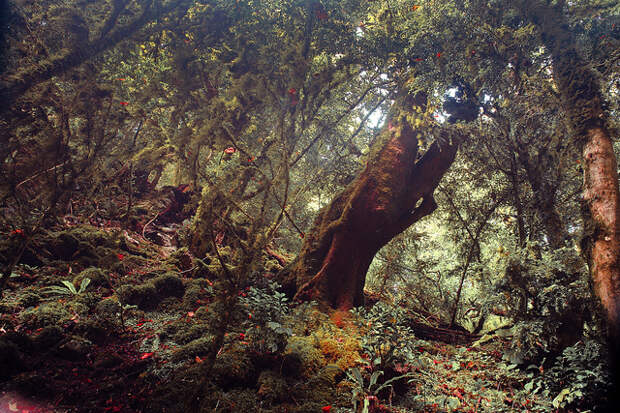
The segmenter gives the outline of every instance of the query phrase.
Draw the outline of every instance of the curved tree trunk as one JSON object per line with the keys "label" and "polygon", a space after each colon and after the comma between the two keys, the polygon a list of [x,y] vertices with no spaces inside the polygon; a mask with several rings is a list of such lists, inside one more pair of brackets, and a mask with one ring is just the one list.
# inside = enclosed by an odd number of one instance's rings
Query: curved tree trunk
{"label": "curved tree trunk", "polygon": [[299,255],[289,271],[288,280],[295,283],[295,299],[316,300],[333,308],[346,309],[363,304],[363,291],[366,273],[373,258],[380,248],[411,225],[436,209],[433,191],[454,160],[458,145],[455,141],[441,145],[435,141],[418,161],[418,134],[401,115],[398,121],[394,115],[378,143],[379,149],[371,158],[363,172],[327,206],[321,210],[305,240]]}
{"label": "curved tree trunk", "polygon": [[563,1],[557,7],[545,6],[537,2],[538,9],[532,8],[534,21],[541,27],[545,43],[552,55],[554,79],[566,105],[566,110],[576,134],[582,152],[584,171],[583,207],[585,232],[582,242],[583,251],[588,264],[595,294],[599,299],[607,324],[610,352],[616,373],[620,363],[620,193],[618,185],[617,165],[609,130],[605,122],[600,89],[593,72],[581,58],[576,50],[574,37],[568,29],[569,25],[562,11]]}

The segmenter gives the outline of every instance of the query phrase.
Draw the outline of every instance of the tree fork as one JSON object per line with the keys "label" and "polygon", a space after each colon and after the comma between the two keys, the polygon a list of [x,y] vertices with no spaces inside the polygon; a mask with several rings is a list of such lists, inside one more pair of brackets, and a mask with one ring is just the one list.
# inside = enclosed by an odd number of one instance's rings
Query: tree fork
{"label": "tree fork", "polygon": [[439,182],[454,160],[458,146],[458,138],[453,141],[446,136],[444,145],[435,141],[418,160],[418,142],[419,132],[412,128],[408,119],[415,115],[411,107],[425,104],[427,96],[406,96],[395,103],[397,115],[393,115],[366,167],[354,181],[321,210],[305,239],[300,254],[283,275],[285,287],[289,293],[294,292],[294,298],[300,300],[315,300],[327,306],[344,310],[363,304],[363,291],[366,273],[376,253],[394,237],[423,217],[433,212],[437,206],[433,197],[433,193]]}

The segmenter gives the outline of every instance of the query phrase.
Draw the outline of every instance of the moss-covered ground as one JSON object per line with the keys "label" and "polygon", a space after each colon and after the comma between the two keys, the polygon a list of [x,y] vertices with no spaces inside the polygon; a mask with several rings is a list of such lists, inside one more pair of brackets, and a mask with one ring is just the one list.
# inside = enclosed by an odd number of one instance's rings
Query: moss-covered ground
{"label": "moss-covered ground", "polygon": [[[365,402],[369,412],[452,412],[543,411],[550,402],[522,390],[529,379],[524,371],[502,362],[502,340],[492,340],[480,345],[472,343],[456,346],[409,336],[398,337],[411,348],[407,361],[397,360],[386,366],[373,387],[367,380],[377,370],[363,346],[369,332],[351,313],[324,314],[309,305],[279,308],[278,320],[261,319],[262,307],[253,308],[243,291],[235,314],[226,329],[222,346],[214,350],[222,310],[213,292],[218,282],[216,274],[195,260],[185,249],[155,244],[138,233],[102,225],[96,227],[83,224],[59,227],[36,240],[42,255],[16,267],[0,304],[0,412],[187,412],[188,397],[200,396],[200,412],[354,412],[354,400],[360,412]],[[208,377],[203,376],[210,353],[216,356]],[[390,386],[378,391],[376,385],[398,376]],[[355,371],[362,373],[363,384],[355,382]],[[76,288],[75,294],[61,282],[68,281]],[[78,291],[84,279],[91,281],[82,292]],[[382,350],[396,343],[386,342]]]}

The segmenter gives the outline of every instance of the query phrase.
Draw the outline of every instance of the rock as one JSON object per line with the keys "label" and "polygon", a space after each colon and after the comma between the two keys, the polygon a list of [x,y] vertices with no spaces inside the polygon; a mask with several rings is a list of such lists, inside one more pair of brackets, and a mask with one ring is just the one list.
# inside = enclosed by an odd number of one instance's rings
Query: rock
{"label": "rock", "polygon": [[71,361],[81,361],[86,359],[86,357],[92,348],[92,343],[85,339],[75,336],[65,343],[59,346],[57,352],[58,356],[66,360]]}

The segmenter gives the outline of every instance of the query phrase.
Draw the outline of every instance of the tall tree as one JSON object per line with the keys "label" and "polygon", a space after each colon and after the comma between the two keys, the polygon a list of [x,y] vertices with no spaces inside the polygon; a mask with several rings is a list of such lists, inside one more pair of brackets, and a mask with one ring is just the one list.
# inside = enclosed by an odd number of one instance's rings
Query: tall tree
{"label": "tall tree", "polygon": [[552,56],[554,79],[565,103],[565,107],[581,150],[584,176],[583,206],[585,234],[581,244],[589,268],[595,293],[600,300],[606,320],[611,351],[616,367],[620,362],[620,191],[618,185],[617,160],[614,153],[610,130],[606,123],[600,86],[591,68],[582,58],[577,50],[574,34],[568,29],[569,25],[565,13],[566,2],[562,0],[553,5],[538,1],[525,1],[524,6],[532,20],[540,27],[545,44]]}

